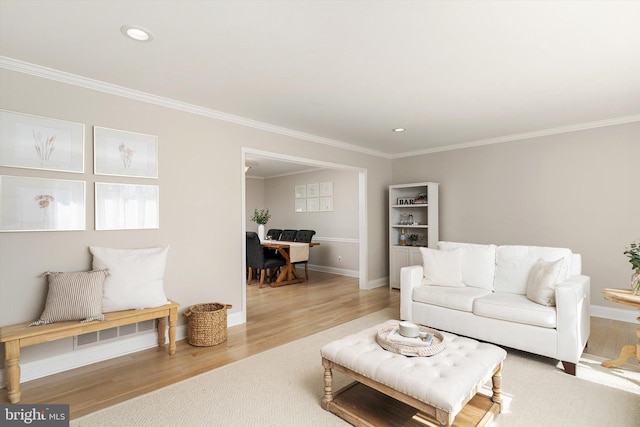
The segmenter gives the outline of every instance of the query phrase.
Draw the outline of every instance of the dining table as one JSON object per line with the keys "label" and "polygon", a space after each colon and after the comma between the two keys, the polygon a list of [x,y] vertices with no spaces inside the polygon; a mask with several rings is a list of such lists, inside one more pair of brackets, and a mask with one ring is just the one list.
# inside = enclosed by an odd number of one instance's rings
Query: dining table
{"label": "dining table", "polygon": [[312,242],[299,242],[272,240],[263,240],[261,243],[263,247],[277,251],[285,260],[286,264],[281,270],[276,280],[271,282],[270,286],[275,287],[292,284],[301,283],[306,281],[305,277],[300,275],[294,265],[294,263],[299,262],[308,261],[310,247],[316,246],[320,243]]}

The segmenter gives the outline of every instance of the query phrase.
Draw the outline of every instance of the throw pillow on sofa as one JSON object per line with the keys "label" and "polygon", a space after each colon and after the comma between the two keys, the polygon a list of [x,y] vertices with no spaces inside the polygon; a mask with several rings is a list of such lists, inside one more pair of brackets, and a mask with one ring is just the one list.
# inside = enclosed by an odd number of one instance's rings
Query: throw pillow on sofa
{"label": "throw pillow on sofa", "polygon": [[48,282],[48,289],[45,306],[40,318],[28,326],[41,325],[64,321],[80,320],[86,322],[97,320],[104,320],[101,308],[103,293],[103,286],[109,271],[103,270],[84,272],[44,272]]}
{"label": "throw pillow on sofa", "polygon": [[426,285],[430,285],[456,287],[464,287],[462,280],[462,250],[458,249],[446,251],[421,247],[420,249],[423,260],[423,271],[424,277],[422,283]]}
{"label": "throw pillow on sofa", "polygon": [[534,264],[529,274],[527,282],[527,290],[526,295],[528,299],[539,304],[547,306],[555,306],[555,293],[558,281],[565,259],[561,258],[555,261],[546,261],[540,260]]}
{"label": "throw pillow on sofa", "polygon": [[164,290],[164,277],[167,255],[169,247],[137,249],[119,249],[96,247],[89,247],[93,257],[93,269],[109,269],[110,274],[104,284],[104,291],[102,301],[102,311],[106,313],[114,311],[157,307],[168,303]]}

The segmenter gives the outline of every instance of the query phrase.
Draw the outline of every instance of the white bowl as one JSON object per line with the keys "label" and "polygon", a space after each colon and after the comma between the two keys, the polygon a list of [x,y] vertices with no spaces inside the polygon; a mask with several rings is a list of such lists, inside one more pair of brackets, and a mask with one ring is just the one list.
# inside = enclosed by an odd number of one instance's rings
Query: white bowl
{"label": "white bowl", "polygon": [[418,337],[420,333],[419,328],[419,326],[410,322],[400,322],[399,325],[399,334],[405,337],[412,338]]}

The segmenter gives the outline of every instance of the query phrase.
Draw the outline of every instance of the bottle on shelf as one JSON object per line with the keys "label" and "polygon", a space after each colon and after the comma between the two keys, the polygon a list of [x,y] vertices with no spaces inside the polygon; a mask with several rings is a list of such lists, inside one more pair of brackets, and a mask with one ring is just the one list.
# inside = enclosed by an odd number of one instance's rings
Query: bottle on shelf
{"label": "bottle on shelf", "polygon": [[406,239],[405,230],[403,227],[401,230],[400,238],[399,236],[399,241],[400,245],[405,246],[406,244]]}

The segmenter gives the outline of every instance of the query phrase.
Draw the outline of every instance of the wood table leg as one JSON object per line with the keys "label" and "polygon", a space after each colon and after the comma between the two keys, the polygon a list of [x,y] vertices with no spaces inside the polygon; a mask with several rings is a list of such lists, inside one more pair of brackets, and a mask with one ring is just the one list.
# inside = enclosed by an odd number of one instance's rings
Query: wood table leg
{"label": "wood table leg", "polygon": [[331,366],[331,362],[323,358],[322,363],[325,369],[324,374],[324,381],[325,385],[324,390],[324,396],[322,400],[321,406],[326,410],[329,404],[329,403],[333,401],[333,390],[332,383],[333,379]]}
{"label": "wood table leg", "polygon": [[21,400],[20,377],[20,347],[18,339],[13,341],[9,341],[5,343],[5,356],[6,386],[10,403],[14,404],[19,402]]}
{"label": "wood table leg", "polygon": [[[622,365],[631,357],[635,356],[638,361],[640,361],[640,327],[636,331],[636,336],[638,337],[639,343],[626,345],[622,348],[620,355],[617,359],[604,361],[600,365],[607,368],[614,366]],[[640,321],[640,318],[637,319]]]}

